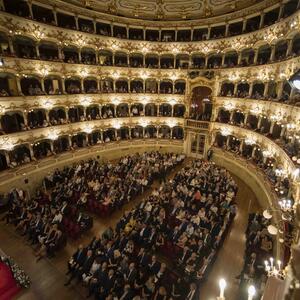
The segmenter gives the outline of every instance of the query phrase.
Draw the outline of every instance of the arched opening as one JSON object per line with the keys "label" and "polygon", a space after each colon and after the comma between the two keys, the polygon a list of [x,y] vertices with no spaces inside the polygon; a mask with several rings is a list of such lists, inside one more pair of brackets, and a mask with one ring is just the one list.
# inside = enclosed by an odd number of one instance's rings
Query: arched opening
{"label": "arched opening", "polygon": [[97,22],[96,25],[96,30],[97,34],[99,34],[105,36],[111,36],[112,34],[111,29],[111,25],[109,24]]}
{"label": "arched opening", "polygon": [[146,40],[149,41],[159,41],[159,31],[157,30],[153,30],[149,29],[151,30],[146,30]]}
{"label": "arched opening", "polygon": [[240,139],[237,138],[231,135],[229,136],[228,137],[228,143],[227,141],[228,149],[231,151],[237,153],[239,153],[240,149],[240,145],[241,143]]}
{"label": "arched opening", "polygon": [[68,136],[61,136],[57,138],[59,139],[54,140],[53,144],[54,148],[54,152],[58,154],[58,153],[62,153],[70,150],[69,140]]}
{"label": "arched opening", "polygon": [[157,136],[157,129],[156,127],[152,125],[149,125],[145,127],[145,133],[144,138],[156,138]]}
{"label": "arched opening", "polygon": [[208,38],[208,28],[197,28],[199,29],[194,29],[193,34],[193,41],[198,41],[207,40]]}
{"label": "arched opening", "polygon": [[33,19],[38,21],[41,22],[50,24],[55,25],[55,21],[53,11],[50,9],[40,6],[33,4],[32,5]]}
{"label": "arched opening", "polygon": [[298,1],[296,0],[291,0],[293,1],[288,1],[288,2],[284,4],[284,10],[283,8],[282,18],[286,18],[293,14],[297,9],[298,3]]}
{"label": "arched opening", "polygon": [[57,95],[62,94],[62,82],[60,77],[58,76],[54,76],[50,75],[52,76],[47,76],[44,81],[45,91],[48,95]]}
{"label": "arched opening", "polygon": [[29,110],[27,118],[28,120],[28,124],[29,128],[33,129],[38,128],[45,127],[49,126],[49,125],[46,119],[46,114],[44,109],[34,109],[30,111]]}
{"label": "arched opening", "polygon": [[128,93],[128,81],[124,79],[120,79],[116,81],[116,93]]}
{"label": "arched opening", "polygon": [[226,26],[224,25],[220,25],[222,26],[216,26],[211,28],[210,38],[213,39],[215,39],[225,37]]}
{"label": "arched opening", "polygon": [[105,120],[107,118],[111,118],[115,117],[114,109],[114,105],[112,104],[107,104],[103,106],[102,105],[101,114],[102,112],[102,116]]}
{"label": "arched opening", "polygon": [[65,89],[68,94],[80,94],[81,92],[81,84],[80,79],[76,78],[67,78],[69,79],[65,79]]}
{"label": "arched opening", "polygon": [[13,14],[22,17],[28,18],[30,17],[30,13],[29,8],[27,1],[19,0],[3,0],[3,1],[5,7],[5,11],[11,14]]}
{"label": "arched opening", "polygon": [[268,85],[267,89],[268,93],[268,98],[272,99],[276,99],[277,97],[277,83],[274,81],[270,81],[266,84]]}
{"label": "arched opening", "polygon": [[87,120],[99,120],[100,118],[100,110],[98,105],[91,105],[86,108],[86,116]]}
{"label": "arched opening", "polygon": [[39,45],[39,49],[40,57],[42,60],[56,61],[60,60],[58,59],[59,55],[58,52],[58,48],[56,44],[51,42],[43,42]]}
{"label": "arched opening", "polygon": [[268,26],[272,25],[278,21],[279,13],[279,9],[280,11],[279,7],[277,8],[276,8],[272,10],[265,13],[264,18],[264,26]]}
{"label": "arched opening", "polygon": [[58,12],[57,15],[57,22],[59,27],[63,27],[64,28],[76,30],[76,25],[75,16],[70,15],[66,14],[65,14]]}
{"label": "arched opening", "polygon": [[130,82],[130,91],[133,93],[142,93],[144,92],[143,81],[139,79],[135,79]]}
{"label": "arched opening", "polygon": [[109,78],[104,78],[106,79],[101,79],[100,83],[101,91],[101,92],[106,93],[110,93],[114,92],[113,87],[113,79]]}
{"label": "arched opening", "polygon": [[0,150],[0,171],[2,171],[7,169],[10,167],[7,164],[6,155],[5,157],[5,152],[4,150]]}
{"label": "arched opening", "polygon": [[255,146],[254,144],[247,143],[247,141],[245,141],[242,146],[241,153],[241,154],[244,158],[249,159],[252,157],[252,152]]}
{"label": "arched opening", "polygon": [[171,81],[163,80],[160,83],[160,93],[163,94],[172,94],[173,92],[173,85]]}
{"label": "arched opening", "polygon": [[236,22],[238,23],[233,23],[229,24],[228,32],[228,36],[234,36],[239,35],[243,33],[243,22]]}
{"label": "arched opening", "polygon": [[68,112],[69,119],[71,123],[82,121],[84,121],[84,110],[83,106],[73,106],[75,107],[71,107]]}
{"label": "arched opening", "polygon": [[138,125],[136,125],[136,126],[132,128],[131,132],[131,136],[132,138],[139,139],[143,138],[143,127]]}
{"label": "arched opening", "polygon": [[192,57],[193,68],[200,69],[205,67],[205,56],[201,54],[194,54]]}
{"label": "arched opening", "polygon": [[209,87],[203,86],[199,86],[192,89],[192,98],[191,102],[190,113],[189,114],[192,119],[201,120],[210,120],[212,112],[212,104],[210,100],[212,92],[212,91]]}
{"label": "arched opening", "polygon": [[237,88],[237,97],[244,98],[248,96],[249,96],[249,91],[250,87],[248,83],[246,82],[240,82],[242,83],[238,83]]}
{"label": "arched opening", "polygon": [[12,55],[11,50],[9,46],[9,40],[6,34],[1,32],[0,33],[0,54],[6,56]]}
{"label": "arched opening", "polygon": [[207,67],[210,68],[219,68],[222,64],[222,55],[218,54],[213,54],[208,58],[208,62]]}
{"label": "arched opening", "polygon": [[88,48],[83,48],[81,51],[81,61],[83,64],[94,65],[96,64],[96,53],[94,49]]}
{"label": "arched opening", "polygon": [[44,95],[45,94],[42,90],[41,87],[40,80],[34,77],[31,77],[26,76],[22,77],[20,83],[21,83],[21,87],[22,93],[26,96]]}
{"label": "arched opening", "polygon": [[105,141],[106,143],[109,142],[114,141],[116,140],[115,129],[111,128],[107,129],[103,132],[104,143]]}
{"label": "arched opening", "polygon": [[214,146],[221,148],[224,148],[226,146],[227,136],[222,135],[219,131],[216,135],[214,143]]}
{"label": "arched opening", "polygon": [[117,38],[119,38],[126,39],[127,37],[127,31],[126,27],[120,26],[115,26],[117,25],[113,26],[113,36]]}
{"label": "arched opening", "polygon": [[13,150],[9,152],[10,160],[12,166],[15,166],[27,163],[29,163],[31,160],[32,159],[30,153],[29,146],[28,144],[26,144],[21,145],[17,145]]}
{"label": "arched opening", "polygon": [[171,42],[175,41],[175,31],[173,30],[162,30],[161,33],[161,41],[164,42]]}
{"label": "arched opening", "polygon": [[143,66],[143,55],[141,54],[130,54],[129,59],[130,67],[138,68],[142,68]]}
{"label": "arched opening", "polygon": [[76,47],[72,46],[67,46],[69,47],[65,47],[62,49],[63,57],[63,61],[67,63],[79,63],[79,56],[78,49]]}
{"label": "arched opening", "polygon": [[171,117],[172,115],[172,107],[171,105],[167,103],[164,103],[160,105],[159,108],[159,114],[162,116],[167,117]]}
{"label": "arched opening", "polygon": [[148,68],[159,68],[159,56],[155,54],[147,54],[145,58],[145,67]]}
{"label": "arched opening", "polygon": [[145,110],[145,116],[157,116],[157,106],[153,103],[148,103],[147,105],[146,103]]}
{"label": "arched opening", "polygon": [[242,52],[241,56],[241,60],[240,65],[242,66],[246,66],[254,64],[255,52],[253,49],[249,48],[248,49],[244,49]]}
{"label": "arched opening", "polygon": [[253,84],[253,90],[251,98],[256,99],[262,99],[264,97],[264,93],[265,87],[264,83],[260,82],[257,82]]}
{"label": "arched opening", "polygon": [[255,31],[259,29],[261,16],[259,15],[254,17],[253,17],[249,19],[247,19],[246,26],[245,34],[246,33],[247,33]]}
{"label": "arched opening", "polygon": [[285,102],[289,100],[291,93],[292,89],[290,84],[289,81],[285,81],[284,86],[283,84],[283,89],[282,93],[281,100]]}
{"label": "arched opening", "polygon": [[128,62],[127,55],[125,52],[116,52],[115,55],[115,60],[114,58],[115,64],[115,66],[122,67],[126,67],[128,66]]}
{"label": "arched opening", "polygon": [[93,131],[91,134],[88,135],[88,141],[90,145],[94,145],[99,144],[103,142],[101,138],[101,132],[98,130]]}
{"label": "arched opening", "polygon": [[292,45],[292,49],[293,55],[297,56],[300,55],[300,34],[297,34],[293,39]]}
{"label": "arched opening", "polygon": [[183,80],[179,80],[175,82],[174,91],[175,94],[185,94],[186,84],[187,83]]}
{"label": "arched opening", "polygon": [[18,95],[18,91],[17,86],[16,79],[13,75],[5,73],[0,73],[0,97],[16,96]]}
{"label": "arched opening", "polygon": [[129,28],[129,39],[134,40],[143,40],[143,29],[137,28]]}
{"label": "arched opening", "polygon": [[184,117],[185,111],[185,105],[181,104],[175,104],[174,107],[174,117]]}
{"label": "arched opening", "polygon": [[75,150],[79,148],[82,148],[87,146],[87,137],[86,133],[80,132],[82,133],[78,133],[72,136],[71,140],[72,144],[72,148]]}
{"label": "arched opening", "polygon": [[247,122],[246,127],[252,130],[256,130],[258,125],[258,116],[251,114],[249,114],[247,118]]}
{"label": "arched opening", "polygon": [[177,33],[177,41],[182,42],[186,42],[191,41],[191,30],[178,30]]}
{"label": "arched opening", "polygon": [[280,122],[276,122],[273,127],[271,135],[271,138],[275,140],[280,138],[282,130],[282,129],[284,126],[285,125],[278,123]]}
{"label": "arched opening", "polygon": [[111,51],[103,50],[101,50],[98,55],[99,60],[99,64],[102,66],[112,66],[113,62],[113,55]]}
{"label": "arched opening", "polygon": [[117,140],[128,140],[130,138],[129,131],[129,127],[125,126],[117,130]]}
{"label": "arched opening", "polygon": [[269,62],[270,61],[271,53],[271,47],[268,45],[263,45],[258,49],[257,64],[265,64]]}
{"label": "arched opening", "polygon": [[234,95],[234,84],[230,82],[224,82],[221,87],[221,91],[220,95],[223,96],[229,96],[229,97]]}
{"label": "arched opening", "polygon": [[188,69],[189,67],[190,62],[190,58],[188,54],[178,54],[176,57],[176,68],[184,69]]}
{"label": "arched opening", "polygon": [[61,108],[57,107],[52,109],[49,111],[49,120],[51,125],[56,126],[54,125],[58,125],[67,124],[66,113],[64,109],[65,108]]}
{"label": "arched opening", "polygon": [[278,42],[275,46],[275,60],[282,60],[286,58],[287,51],[288,47],[288,45],[287,41],[282,41]]}
{"label": "arched opening", "polygon": [[264,134],[268,134],[270,130],[271,123],[268,119],[267,116],[262,116],[260,127],[260,133]]}
{"label": "arched opening", "polygon": [[158,134],[158,138],[165,139],[170,139],[171,137],[171,129],[170,127],[166,125],[163,125],[159,127]]}
{"label": "arched opening", "polygon": [[94,33],[94,25],[92,20],[85,19],[81,18],[78,18],[78,26],[79,30],[85,32],[90,33]]}
{"label": "arched opening", "polygon": [[23,36],[15,36],[15,38],[13,40],[13,46],[17,57],[26,58],[31,58],[36,59],[37,57],[36,49],[35,45],[36,45],[35,41],[27,37]]}
{"label": "arched opening", "polygon": [[217,120],[215,121],[222,123],[229,123],[230,119],[230,112],[227,110],[223,108],[221,108],[218,113]]}
{"label": "arched opening", "polygon": [[117,113],[117,117],[129,117],[129,108],[128,104],[124,103],[120,104],[119,104],[116,109]]}
{"label": "arched opening", "polygon": [[97,80],[92,78],[88,78],[84,79],[84,91],[85,93],[89,93],[93,94],[98,93],[97,84]]}
{"label": "arched opening", "polygon": [[24,130],[26,130],[23,114],[21,112],[17,112],[11,111],[10,112],[6,112],[5,114],[1,116],[1,126],[4,132],[8,134],[11,133],[18,132]]}
{"label": "arched opening", "polygon": [[170,69],[174,68],[174,57],[173,55],[169,55],[165,54],[160,57],[160,67],[163,69]]}
{"label": "arched opening", "polygon": [[154,93],[154,94],[158,92],[158,84],[156,80],[154,79],[147,79],[145,82],[145,92],[148,93]]}
{"label": "arched opening", "polygon": [[132,105],[131,108],[131,116],[142,116],[143,114],[143,104],[139,103],[136,103]]}
{"label": "arched opening", "polygon": [[175,126],[174,128],[173,126],[172,133],[172,138],[175,139],[182,140],[184,137],[184,132],[183,128],[179,126]]}
{"label": "arched opening", "polygon": [[244,113],[238,110],[233,113],[232,121],[234,125],[242,125],[244,123],[245,117]]}
{"label": "arched opening", "polygon": [[51,156],[53,154],[51,150],[50,141],[48,140],[42,140],[33,144],[33,150],[34,156],[36,159],[40,159]]}
{"label": "arched opening", "polygon": [[229,51],[231,52],[227,52],[225,55],[224,63],[224,67],[232,67],[237,66],[238,62],[238,55],[236,51]]}

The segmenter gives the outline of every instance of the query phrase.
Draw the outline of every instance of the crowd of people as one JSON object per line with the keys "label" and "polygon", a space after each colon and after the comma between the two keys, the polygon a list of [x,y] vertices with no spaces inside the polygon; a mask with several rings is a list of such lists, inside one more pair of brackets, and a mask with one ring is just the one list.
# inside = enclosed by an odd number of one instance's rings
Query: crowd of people
{"label": "crowd of people", "polygon": [[126,212],[116,225],[115,229],[108,228],[102,236],[96,236],[86,247],[80,246],[68,262],[68,278],[65,285],[69,285],[74,280],[84,283],[87,287],[88,297],[93,296],[97,299],[150,299],[182,299],[193,300],[198,299],[198,285],[205,277],[214,259],[232,220],[236,213],[235,197],[237,190],[237,186],[228,171],[218,167],[211,163],[198,160],[191,163],[176,174],[173,180],[167,181],[162,180],[162,184],[158,189],[154,189],[150,196],[131,210]]}
{"label": "crowd of people", "polygon": [[264,262],[273,256],[273,241],[272,236],[268,233],[267,226],[271,223],[261,215],[256,213],[257,214],[251,214],[249,215],[247,231],[245,232],[246,236],[246,248],[244,256],[244,265],[242,270],[240,274],[237,278],[239,280],[240,290],[240,300],[248,299],[246,294],[248,286],[253,285],[256,287],[257,295],[255,296],[259,299],[263,292],[265,284],[267,280],[267,275],[265,269],[265,264]]}

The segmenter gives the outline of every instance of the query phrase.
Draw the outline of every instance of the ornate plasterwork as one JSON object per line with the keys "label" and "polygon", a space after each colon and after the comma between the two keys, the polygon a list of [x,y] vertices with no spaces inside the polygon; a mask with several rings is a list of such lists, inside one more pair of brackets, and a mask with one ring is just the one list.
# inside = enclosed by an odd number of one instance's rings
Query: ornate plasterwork
{"label": "ornate plasterwork", "polygon": [[232,111],[237,110],[241,110],[244,114],[261,115],[266,116],[272,118],[272,116],[276,116],[277,122],[287,125],[287,124],[291,124],[295,125],[295,130],[300,130],[300,107],[298,107],[281,103],[277,103],[272,101],[268,101],[251,99],[240,98],[222,97],[215,97],[214,108],[214,115],[217,116],[219,110],[223,108],[223,109]]}
{"label": "ornate plasterwork", "polygon": [[[69,0],[65,1],[57,0],[52,0],[51,5],[71,13],[104,20],[144,26],[173,26],[172,21],[176,20],[180,26],[190,26],[204,24],[212,24],[240,18],[259,12],[281,2],[278,0],[261,0],[263,1],[249,0],[240,1],[234,0]],[[35,0],[49,7],[49,0]]]}
{"label": "ornate plasterwork", "polygon": [[253,131],[231,125],[218,123],[214,122],[212,125],[212,131],[216,133],[217,132],[222,132],[226,131],[231,135],[243,140],[248,139],[255,141],[255,144],[260,146],[263,151],[267,151],[272,154],[272,155],[276,160],[279,165],[281,165],[283,170],[288,174],[292,176],[296,168],[292,161],[283,149],[274,142],[268,138],[263,135],[257,133]]}
{"label": "ornate plasterwork", "polygon": [[58,136],[73,135],[82,132],[88,133],[95,130],[104,130],[110,128],[116,128],[116,124],[122,127],[129,127],[142,126],[142,124],[152,125],[157,126],[161,126],[165,125],[173,127],[176,126],[184,127],[184,119],[180,118],[168,117],[138,117],[134,118],[108,119],[76,123],[51,127],[37,129],[29,131],[24,131],[8,135],[0,136],[0,150],[7,150],[8,145],[14,146],[27,143],[32,144],[38,141],[45,139],[51,140],[52,135]]}
{"label": "ornate plasterwork", "polygon": [[[188,80],[188,70],[170,69],[166,69],[130,68],[97,66],[77,64],[73,64],[34,60],[4,57],[4,66],[0,67],[0,71],[13,74],[17,76],[30,75],[40,77],[45,77],[46,72],[47,76],[56,75],[63,78],[72,77],[82,78],[93,77],[99,79],[109,78],[120,79],[133,79],[137,78],[142,79],[144,74],[147,74],[147,78],[151,78],[161,80]],[[266,65],[218,69],[213,69],[216,82],[222,82],[227,79],[234,82],[238,82],[242,80],[249,81],[261,81],[266,82],[271,80],[280,81],[291,76],[300,68],[300,57],[295,57],[287,60]]]}
{"label": "ornate plasterwork", "polygon": [[24,35],[32,38],[38,41],[51,41],[62,47],[69,45],[79,48],[90,48],[98,50],[122,51],[128,53],[139,53],[148,54],[152,53],[161,54],[168,53],[174,55],[200,53],[206,55],[210,53],[221,53],[230,50],[240,51],[247,48],[255,48],[264,43],[274,43],[283,38],[287,39],[292,38],[295,33],[300,30],[300,18],[299,20],[300,11],[297,11],[294,15],[269,27],[251,33],[238,36],[221,39],[196,42],[177,42],[169,43],[157,42],[137,41],[120,39],[90,34],[61,28],[36,22],[4,13],[0,11],[0,30],[10,35]]}
{"label": "ornate plasterwork", "polygon": [[54,107],[62,107],[66,108],[78,105],[88,106],[96,104],[101,105],[116,103],[120,104],[124,103],[128,104],[141,103],[145,105],[149,103],[160,104],[164,103],[177,104],[182,104],[186,105],[185,100],[185,96],[181,95],[136,94],[119,94],[114,93],[110,94],[91,94],[69,95],[50,95],[34,96],[12,97],[1,97],[0,102],[0,115],[9,111],[22,111],[34,109],[47,109],[49,110]]}

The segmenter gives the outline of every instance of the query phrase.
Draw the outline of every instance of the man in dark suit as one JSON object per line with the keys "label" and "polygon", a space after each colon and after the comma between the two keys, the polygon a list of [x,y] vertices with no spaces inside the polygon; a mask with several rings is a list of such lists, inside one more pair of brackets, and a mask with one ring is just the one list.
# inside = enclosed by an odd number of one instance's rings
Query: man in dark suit
{"label": "man in dark suit", "polygon": [[80,265],[78,265],[78,267],[72,270],[71,273],[72,274],[68,281],[65,284],[65,286],[69,285],[75,277],[77,277],[79,281],[82,275],[82,274],[87,273],[89,272],[94,260],[93,252],[90,250],[88,250],[85,256]]}
{"label": "man in dark suit", "polygon": [[159,271],[160,267],[160,263],[157,260],[156,256],[154,255],[152,255],[151,261],[148,265],[149,271],[151,274],[155,274]]}
{"label": "man in dark suit", "polygon": [[81,243],[78,248],[74,254],[72,256],[68,263],[68,272],[65,274],[67,275],[70,273],[79,266],[81,265],[85,257],[86,251]]}
{"label": "man in dark suit", "polygon": [[197,285],[195,283],[191,283],[185,299],[188,300],[194,300],[199,299],[199,296],[197,290]]}
{"label": "man in dark suit", "polygon": [[124,275],[124,279],[126,283],[127,283],[131,286],[133,286],[135,280],[137,275],[137,272],[135,268],[135,264],[134,263],[130,263],[129,267],[127,271]]}
{"label": "man in dark suit", "polygon": [[144,248],[141,248],[137,257],[137,260],[138,264],[142,266],[143,267],[147,267],[147,266],[149,262],[149,258],[147,254],[146,253]]}

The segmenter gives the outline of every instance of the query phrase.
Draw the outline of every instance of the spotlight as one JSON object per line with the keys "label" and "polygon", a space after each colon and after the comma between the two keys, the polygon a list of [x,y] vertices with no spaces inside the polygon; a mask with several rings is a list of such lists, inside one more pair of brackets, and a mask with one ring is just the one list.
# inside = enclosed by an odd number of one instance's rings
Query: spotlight
{"label": "spotlight", "polygon": [[289,80],[292,85],[297,89],[300,90],[300,70],[298,70],[295,74],[291,76]]}

